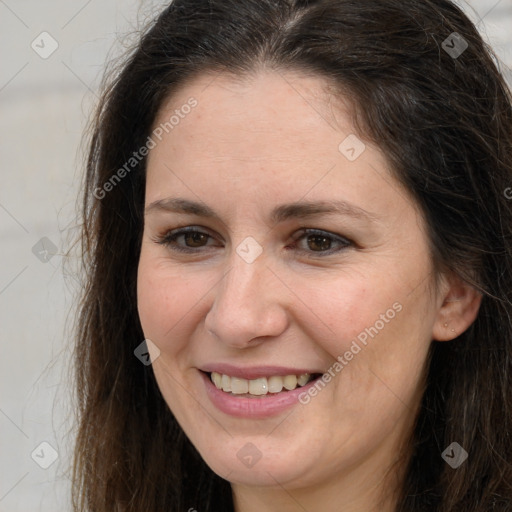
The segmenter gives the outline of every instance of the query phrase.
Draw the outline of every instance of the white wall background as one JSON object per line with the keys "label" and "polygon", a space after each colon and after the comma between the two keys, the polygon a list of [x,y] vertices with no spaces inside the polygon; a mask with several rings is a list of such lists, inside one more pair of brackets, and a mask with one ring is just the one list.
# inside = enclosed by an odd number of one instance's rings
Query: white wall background
{"label": "white wall background", "polygon": [[[76,199],[82,165],[78,149],[83,128],[94,101],[105,60],[112,49],[117,54],[122,48],[120,37],[134,31],[166,2],[162,0],[50,0],[0,0],[0,402],[0,512],[70,511],[68,473],[72,437],[68,437],[70,405],[68,399],[69,334],[65,329],[65,322],[70,310],[76,283],[72,276],[63,276],[63,255],[69,247],[69,227],[74,225]],[[475,10],[470,15],[507,65],[512,67],[512,0],[467,0]],[[47,250],[47,261],[39,259],[33,252],[34,247]],[[59,46],[48,58],[42,58],[35,50],[45,56],[54,44]],[[506,70],[506,76],[512,87],[512,72]],[[39,36],[44,30],[52,36]]]}

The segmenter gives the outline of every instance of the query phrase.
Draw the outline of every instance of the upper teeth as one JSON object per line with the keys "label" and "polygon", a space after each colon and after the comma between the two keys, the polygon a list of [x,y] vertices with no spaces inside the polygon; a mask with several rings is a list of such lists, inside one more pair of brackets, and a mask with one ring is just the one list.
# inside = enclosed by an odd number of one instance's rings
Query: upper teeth
{"label": "upper teeth", "polygon": [[211,380],[218,389],[236,394],[265,395],[269,393],[278,393],[282,391],[283,387],[288,390],[292,390],[299,386],[303,386],[311,380],[312,376],[308,373],[302,374],[298,376],[294,375],[264,377],[251,380],[229,376],[224,374],[220,374],[216,372],[211,372]]}

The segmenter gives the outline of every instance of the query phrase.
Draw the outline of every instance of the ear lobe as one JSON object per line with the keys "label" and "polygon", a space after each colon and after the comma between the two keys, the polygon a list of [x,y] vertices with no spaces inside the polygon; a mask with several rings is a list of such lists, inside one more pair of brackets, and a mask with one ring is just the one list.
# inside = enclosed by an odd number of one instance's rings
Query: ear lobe
{"label": "ear lobe", "polygon": [[432,338],[437,341],[448,341],[457,337],[467,330],[477,317],[483,295],[473,287],[456,276],[452,276],[449,280],[449,288],[445,293],[433,327]]}

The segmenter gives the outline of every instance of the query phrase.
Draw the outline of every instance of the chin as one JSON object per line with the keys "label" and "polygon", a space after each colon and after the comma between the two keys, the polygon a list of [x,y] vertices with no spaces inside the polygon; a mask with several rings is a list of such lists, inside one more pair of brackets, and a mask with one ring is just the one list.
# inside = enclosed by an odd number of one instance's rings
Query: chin
{"label": "chin", "polygon": [[[290,453],[285,453],[278,447],[263,446],[263,442],[247,439],[240,441],[233,438],[230,443],[219,445],[218,449],[205,448],[199,452],[206,463],[216,474],[232,483],[250,486],[268,486],[285,485],[290,488],[311,485],[311,481],[307,482],[313,477],[311,472],[312,468],[297,464],[307,458],[306,453],[299,457]],[[305,473],[310,477],[304,478]]]}

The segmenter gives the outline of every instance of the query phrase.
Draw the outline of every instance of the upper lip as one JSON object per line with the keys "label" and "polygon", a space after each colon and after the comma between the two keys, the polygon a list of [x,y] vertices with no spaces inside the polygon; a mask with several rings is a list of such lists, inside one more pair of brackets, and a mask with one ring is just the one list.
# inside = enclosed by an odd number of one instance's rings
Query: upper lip
{"label": "upper lip", "polygon": [[296,368],[276,366],[261,366],[241,367],[226,363],[215,363],[205,365],[199,368],[202,371],[208,373],[214,372],[238,378],[242,378],[247,380],[251,380],[264,377],[277,376],[297,375],[298,376],[306,373],[311,374],[320,374],[324,372],[321,370],[301,368]]}

